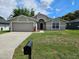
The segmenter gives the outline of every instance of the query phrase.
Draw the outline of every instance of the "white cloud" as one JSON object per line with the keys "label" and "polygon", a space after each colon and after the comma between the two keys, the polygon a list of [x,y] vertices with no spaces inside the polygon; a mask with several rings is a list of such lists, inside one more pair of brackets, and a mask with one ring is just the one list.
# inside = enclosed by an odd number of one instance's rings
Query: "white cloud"
{"label": "white cloud", "polygon": [[16,8],[16,1],[14,0],[0,0],[0,16],[4,16],[2,17],[7,18],[11,13],[14,8]]}
{"label": "white cloud", "polygon": [[23,0],[24,2],[24,7],[31,9],[32,8],[36,9],[37,7],[36,1],[34,0]]}
{"label": "white cloud", "polygon": [[41,2],[44,2],[48,4],[46,5],[49,5],[55,0],[41,0]]}
{"label": "white cloud", "polygon": [[53,16],[53,18],[56,18],[56,16]]}
{"label": "white cloud", "polygon": [[42,2],[38,4],[36,0],[17,0],[20,1],[24,1],[22,3],[20,2],[16,2],[16,0],[0,0],[0,16],[2,16],[6,18],[11,14],[14,8],[16,8],[16,5],[21,5],[21,4],[25,7],[29,9],[34,8],[34,9],[37,15],[38,12],[40,12],[46,15],[50,13],[51,12],[46,11],[47,8],[52,9],[50,6],[50,4],[55,0],[39,0]]}
{"label": "white cloud", "polygon": [[50,8],[50,4],[55,0],[41,0],[41,4],[40,4],[42,9],[43,7],[45,9],[46,8]]}
{"label": "white cloud", "polygon": [[57,9],[56,7],[56,11],[59,12],[62,10],[58,8]]}
{"label": "white cloud", "polygon": [[25,5],[24,4],[23,0],[16,0],[17,5],[15,5],[19,8],[21,8]]}
{"label": "white cloud", "polygon": [[36,10],[36,14],[40,12],[41,13],[47,15],[49,14],[49,12],[45,10],[41,9],[37,9],[39,10]]}
{"label": "white cloud", "polygon": [[[53,0],[41,0],[41,3],[40,4],[37,4],[37,2],[35,0],[23,0],[24,1],[24,7],[29,8],[29,9],[34,8],[37,15],[38,12],[41,12],[41,13],[46,15],[50,13],[48,11],[46,11],[46,9],[48,7],[48,8],[52,8],[49,6]],[[43,3],[41,4],[41,3]],[[45,6],[43,7],[43,6]],[[43,5],[42,4],[43,4]],[[43,8],[42,8],[43,7]],[[44,8],[45,7],[45,8]]]}
{"label": "white cloud", "polygon": [[75,1],[72,1],[72,5],[75,5]]}

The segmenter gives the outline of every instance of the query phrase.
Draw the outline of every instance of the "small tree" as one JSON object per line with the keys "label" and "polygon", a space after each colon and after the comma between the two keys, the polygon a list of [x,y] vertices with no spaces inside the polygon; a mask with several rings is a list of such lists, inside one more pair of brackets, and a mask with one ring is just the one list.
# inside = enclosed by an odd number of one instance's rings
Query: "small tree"
{"label": "small tree", "polygon": [[33,9],[32,7],[30,16],[34,16],[35,15],[35,11]]}

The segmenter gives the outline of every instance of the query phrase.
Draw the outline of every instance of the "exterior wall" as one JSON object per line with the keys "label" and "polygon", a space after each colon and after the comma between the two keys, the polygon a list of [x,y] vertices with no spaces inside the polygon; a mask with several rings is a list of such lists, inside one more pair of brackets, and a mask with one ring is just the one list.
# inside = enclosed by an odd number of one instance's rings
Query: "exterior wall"
{"label": "exterior wall", "polygon": [[66,28],[66,23],[64,22],[60,22],[60,30],[65,30]]}
{"label": "exterior wall", "polygon": [[52,22],[46,22],[46,30],[52,30]]}
{"label": "exterior wall", "polygon": [[[65,30],[66,28],[66,23],[65,22],[57,21],[53,21],[49,22],[46,22],[46,30]],[[53,28],[53,23],[59,23],[59,28]]]}

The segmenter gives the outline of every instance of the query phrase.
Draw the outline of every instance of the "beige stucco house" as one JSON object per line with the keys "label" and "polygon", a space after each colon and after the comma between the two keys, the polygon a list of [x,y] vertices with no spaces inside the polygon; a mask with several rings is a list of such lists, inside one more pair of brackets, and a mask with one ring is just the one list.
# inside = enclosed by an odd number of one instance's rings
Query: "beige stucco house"
{"label": "beige stucco house", "polygon": [[13,31],[20,32],[18,31],[23,32],[35,31],[44,30],[64,30],[65,28],[65,24],[66,26],[65,22],[58,20],[59,19],[54,19],[50,18],[43,14],[39,13],[37,15],[32,17],[28,17],[23,15],[18,16],[11,19],[10,26],[11,31]]}

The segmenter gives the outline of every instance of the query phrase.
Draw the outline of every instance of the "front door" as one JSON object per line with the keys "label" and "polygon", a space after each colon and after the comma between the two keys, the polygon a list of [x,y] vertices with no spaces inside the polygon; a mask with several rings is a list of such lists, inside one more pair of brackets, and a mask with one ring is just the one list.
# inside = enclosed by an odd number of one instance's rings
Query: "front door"
{"label": "front door", "polygon": [[43,28],[43,23],[40,23],[40,30],[43,30],[44,26]]}

